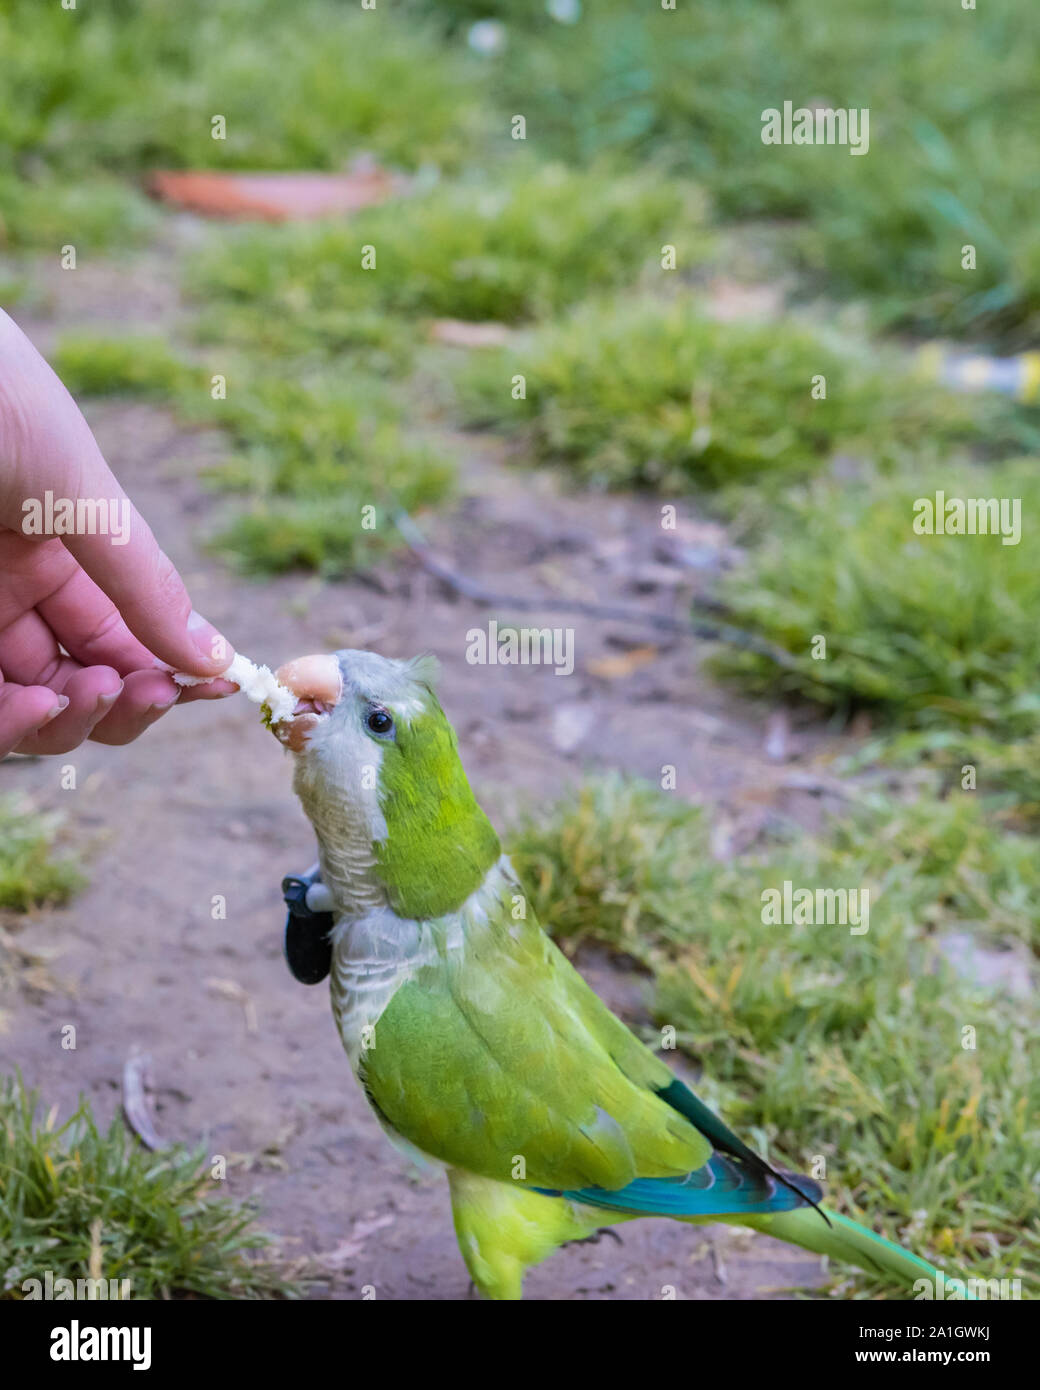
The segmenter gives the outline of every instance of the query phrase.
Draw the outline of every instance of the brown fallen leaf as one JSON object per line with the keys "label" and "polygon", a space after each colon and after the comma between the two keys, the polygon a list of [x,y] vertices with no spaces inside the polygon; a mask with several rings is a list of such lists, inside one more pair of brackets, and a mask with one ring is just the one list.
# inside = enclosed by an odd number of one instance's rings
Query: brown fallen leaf
{"label": "brown fallen leaf", "polygon": [[647,644],[631,648],[625,652],[592,660],[587,663],[587,669],[591,674],[610,680],[622,678],[631,674],[636,670],[654,661],[659,653],[659,647]]}
{"label": "brown fallen leaf", "polygon": [[205,987],[212,992],[241,1004],[245,1015],[247,1032],[254,1035],[258,1030],[258,1025],[256,1007],[250,995],[241,985],[232,980],[213,977],[209,977],[204,982]]}

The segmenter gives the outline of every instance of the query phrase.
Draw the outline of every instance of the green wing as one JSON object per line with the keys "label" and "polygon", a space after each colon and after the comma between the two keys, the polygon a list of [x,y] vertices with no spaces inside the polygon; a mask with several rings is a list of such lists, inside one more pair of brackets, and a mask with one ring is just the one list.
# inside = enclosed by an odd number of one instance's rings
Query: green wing
{"label": "green wing", "polygon": [[375,1027],[374,1045],[363,1054],[362,1081],[373,1104],[390,1125],[421,1150],[449,1164],[486,1177],[554,1188],[621,1188],[637,1177],[680,1176],[705,1165],[713,1146],[694,1124],[656,1094],[676,1079],[613,1015],[534,922],[491,921],[467,933],[466,944],[424,967],[395,994]]}

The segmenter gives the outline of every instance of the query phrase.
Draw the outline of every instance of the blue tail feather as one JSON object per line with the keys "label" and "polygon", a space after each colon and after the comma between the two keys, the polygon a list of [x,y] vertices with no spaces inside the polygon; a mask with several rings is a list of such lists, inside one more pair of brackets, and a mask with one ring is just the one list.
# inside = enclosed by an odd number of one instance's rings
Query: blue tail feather
{"label": "blue tail feather", "polygon": [[580,1203],[629,1213],[676,1217],[768,1214],[793,1210],[819,1201],[822,1195],[819,1186],[809,1179],[785,1173],[779,1183],[769,1174],[715,1153],[703,1168],[678,1178],[639,1178],[621,1189],[610,1191],[593,1187],[552,1193]]}

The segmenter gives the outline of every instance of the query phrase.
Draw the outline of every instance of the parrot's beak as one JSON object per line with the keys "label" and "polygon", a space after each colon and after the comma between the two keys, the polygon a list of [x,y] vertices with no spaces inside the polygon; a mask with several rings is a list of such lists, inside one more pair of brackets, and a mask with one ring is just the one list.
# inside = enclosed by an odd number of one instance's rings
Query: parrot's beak
{"label": "parrot's beak", "polygon": [[311,735],[342,695],[343,679],[337,658],[327,653],[296,658],[279,667],[275,674],[277,681],[298,698],[291,718],[280,721],[273,726],[273,731],[280,741],[292,751],[298,753],[303,751]]}

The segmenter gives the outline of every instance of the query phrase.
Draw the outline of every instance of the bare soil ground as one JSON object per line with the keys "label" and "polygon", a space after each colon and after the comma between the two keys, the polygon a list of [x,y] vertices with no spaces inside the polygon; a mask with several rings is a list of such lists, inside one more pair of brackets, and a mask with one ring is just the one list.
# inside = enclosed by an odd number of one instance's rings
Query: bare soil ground
{"label": "bare soil ground", "polygon": [[[152,1056],[159,1133],[229,1157],[229,1193],[256,1198],[262,1225],[278,1236],[285,1263],[314,1256],[324,1276],[311,1286],[314,1297],[351,1298],[372,1285],[379,1299],[456,1299],[468,1295],[443,1179],[417,1173],[386,1143],[351,1076],[333,1027],[325,985],[309,989],[294,982],[282,960],[280,878],[313,862],[313,836],[290,791],[290,761],[243,698],[178,708],[138,742],[120,750],[90,744],[63,758],[7,761],[1,783],[66,813],[72,838],[86,848],[91,884],[66,910],[36,913],[15,925],[25,939],[58,949],[52,991],[17,989],[5,996],[0,1071],[16,1068],[66,1115],[82,1091],[105,1121],[117,1110],[123,1062],[137,1048]],[[551,614],[488,612],[451,596],[404,552],[364,579],[332,584],[302,576],[257,585],[234,576],[201,547],[225,504],[199,486],[199,469],[227,452],[221,438],[184,431],[163,412],[147,405],[105,401],[88,411],[101,448],[187,580],[198,608],[251,658],[275,664],[304,652],[358,645],[401,656],[430,649],[442,660],[442,703],[455,723],[471,781],[500,830],[507,831],[521,804],[548,805],[583,772],[614,767],[657,780],[664,762],[677,767],[679,794],[711,807],[721,851],[748,843],[779,810],[813,823],[822,801],[793,783],[828,754],[827,741],[809,728],[781,738],[770,711],[742,703],[699,672],[699,643],[585,618],[575,619],[577,669],[565,679],[542,667],[475,667],[465,663],[466,631],[491,617],[531,624],[567,621]],[[459,506],[426,523],[431,542],[457,566],[496,590],[550,592],[682,613],[691,588],[725,558],[726,537],[691,516],[683,533],[708,569],[686,569],[661,559],[659,506],[650,500],[563,496],[551,479],[507,466],[481,441],[458,439],[463,477]],[[569,1248],[531,1274],[526,1293],[534,1298],[660,1298],[668,1285],[686,1299],[771,1298],[821,1281],[819,1261],[765,1237],[646,1221],[622,1228],[621,1240]],[[118,274],[104,267],[42,281],[44,313],[20,320],[46,351],[59,325],[156,329],[178,313],[160,258]],[[587,953],[578,962],[612,1006],[636,1025],[646,1020],[641,978],[600,954]],[[618,659],[645,644],[658,645],[647,661],[619,675]],[[61,1028],[76,1024],[77,1049],[62,1050]],[[61,790],[62,767],[76,768],[76,790]],[[226,900],[226,920],[210,915],[215,894]]]}

